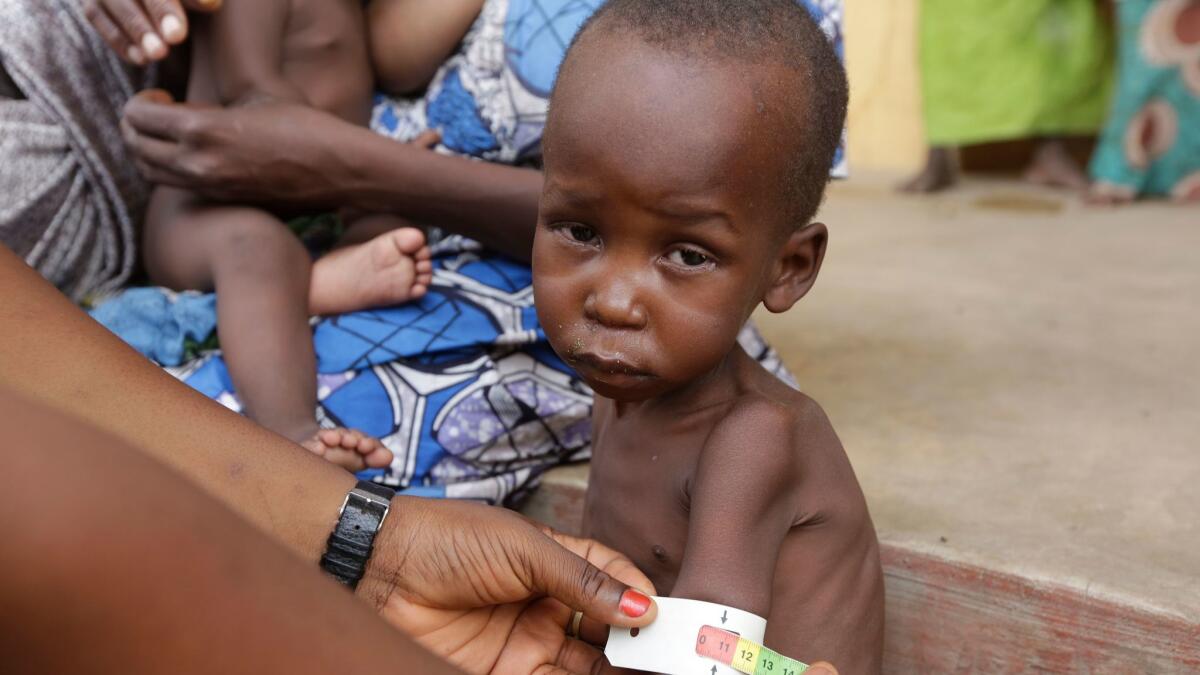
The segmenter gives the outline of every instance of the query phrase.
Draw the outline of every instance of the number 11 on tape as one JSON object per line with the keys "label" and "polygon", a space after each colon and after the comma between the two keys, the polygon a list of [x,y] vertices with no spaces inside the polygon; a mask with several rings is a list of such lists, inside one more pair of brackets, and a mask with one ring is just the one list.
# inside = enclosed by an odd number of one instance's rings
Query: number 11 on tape
{"label": "number 11 on tape", "polygon": [[745,639],[733,633],[710,626],[705,626],[700,629],[696,643],[696,654],[729,666],[746,675],[799,675],[808,669],[808,665],[783,656],[754,642]]}

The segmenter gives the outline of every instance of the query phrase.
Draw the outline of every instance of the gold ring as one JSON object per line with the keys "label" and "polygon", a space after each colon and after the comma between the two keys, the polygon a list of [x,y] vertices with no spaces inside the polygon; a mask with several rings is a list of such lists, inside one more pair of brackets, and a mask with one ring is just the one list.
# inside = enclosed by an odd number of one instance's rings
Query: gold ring
{"label": "gold ring", "polygon": [[579,611],[575,611],[569,624],[567,630],[567,636],[571,638],[578,638],[581,622],[583,618],[583,612]]}

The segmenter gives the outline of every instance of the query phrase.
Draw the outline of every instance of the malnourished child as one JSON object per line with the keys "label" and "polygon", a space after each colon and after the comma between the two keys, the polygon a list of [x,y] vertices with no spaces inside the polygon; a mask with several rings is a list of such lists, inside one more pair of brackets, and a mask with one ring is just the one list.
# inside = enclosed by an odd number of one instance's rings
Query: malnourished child
{"label": "malnourished child", "polygon": [[761,303],[771,312],[784,312],[811,290],[825,256],[827,228],[811,221],[822,199],[846,115],[847,85],[843,69],[819,28],[795,0],[610,0],[580,32],[560,71],[544,139],[545,182],[533,255],[537,312],[553,347],[595,391],[594,454],[585,513],[585,533],[629,556],[655,583],[660,594],[715,602],[767,617],[766,646],[805,662],[831,661],[844,673],[879,673],[883,630],[883,587],[876,535],[857,479],[830,422],[816,402],[778,381],[737,345],[736,334]]}

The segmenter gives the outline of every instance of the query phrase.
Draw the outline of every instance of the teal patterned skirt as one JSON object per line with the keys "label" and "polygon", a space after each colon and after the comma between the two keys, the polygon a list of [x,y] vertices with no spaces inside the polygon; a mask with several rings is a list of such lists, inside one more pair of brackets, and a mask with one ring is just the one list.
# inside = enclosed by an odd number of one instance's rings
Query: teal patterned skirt
{"label": "teal patterned skirt", "polygon": [[1200,201],[1200,0],[1123,0],[1118,2],[1119,26],[1118,85],[1111,115],[1090,166],[1097,194],[1121,200],[1145,196],[1165,196],[1180,201]]}

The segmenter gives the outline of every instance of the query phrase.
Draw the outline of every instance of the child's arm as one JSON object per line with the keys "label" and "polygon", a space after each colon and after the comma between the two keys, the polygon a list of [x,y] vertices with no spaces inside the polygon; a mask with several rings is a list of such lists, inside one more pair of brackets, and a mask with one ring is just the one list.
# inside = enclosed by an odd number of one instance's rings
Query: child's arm
{"label": "child's arm", "polygon": [[428,84],[444,61],[452,54],[482,10],[484,0],[372,0],[368,9],[368,29],[373,66],[381,87],[391,94],[410,94],[420,90]]}
{"label": "child's arm", "polygon": [[226,0],[222,9],[208,18],[208,55],[219,102],[224,105],[234,105],[262,98],[308,103],[303,93],[284,77],[282,60],[290,5],[289,0]]}
{"label": "child's arm", "polygon": [[766,618],[770,614],[775,567],[781,544],[797,516],[792,495],[800,477],[795,452],[795,426],[788,409],[773,403],[757,402],[740,406],[719,425],[705,444],[690,492],[690,510],[687,542],[680,573],[671,596],[705,600],[741,609]]}
{"label": "child's arm", "polygon": [[789,408],[758,402],[729,416],[706,442],[692,488],[688,538],[680,574],[671,595],[718,602],[768,618],[766,645],[790,657],[808,661],[828,660],[846,672],[879,673],[882,639],[883,591],[876,537],[856,478],[828,418],[816,403],[808,399]]}

